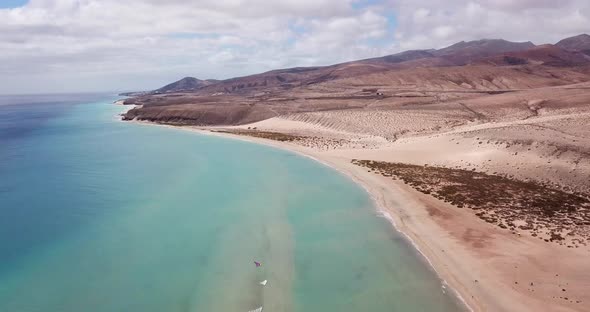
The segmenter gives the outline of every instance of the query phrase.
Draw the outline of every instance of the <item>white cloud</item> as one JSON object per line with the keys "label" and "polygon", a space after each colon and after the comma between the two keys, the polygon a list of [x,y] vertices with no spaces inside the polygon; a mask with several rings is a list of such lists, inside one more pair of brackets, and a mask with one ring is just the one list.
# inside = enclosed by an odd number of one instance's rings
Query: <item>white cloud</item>
{"label": "white cloud", "polygon": [[584,0],[565,0],[561,1],[547,0],[473,0],[469,1],[457,0],[438,1],[428,0],[391,0],[385,5],[396,12],[398,19],[396,34],[397,42],[392,45],[392,50],[439,48],[463,40],[473,40],[485,38],[499,38],[516,41],[532,41],[537,44],[552,43],[569,36],[590,32],[590,1]]}
{"label": "white cloud", "polygon": [[[0,93],[155,88],[174,79],[189,75],[205,78],[225,78],[289,66],[323,65],[418,48],[438,48],[458,41],[493,37],[511,40],[532,40],[536,43],[554,42],[564,37],[590,31],[590,3],[586,0],[484,0],[480,1],[384,0],[380,1],[354,0],[194,0],[31,0],[25,7],[0,10]],[[392,15],[397,23],[392,30]]]}
{"label": "white cloud", "polygon": [[[307,64],[335,61],[357,56],[341,50],[343,44],[362,45],[361,38],[378,37],[383,30],[376,28],[380,15],[353,8],[351,0],[295,0],[277,1],[255,0],[202,0],[198,1],[174,0],[31,0],[25,7],[0,10],[0,92],[64,91],[123,88],[128,89],[152,88],[170,80],[170,76],[194,75],[203,78],[224,78],[272,69],[272,66],[295,66],[305,58]],[[299,33],[292,28],[296,22],[310,27],[309,32]],[[57,78],[63,84],[57,88],[46,80]],[[132,80],[116,79],[122,75],[136,77]],[[305,49],[292,48],[300,45],[299,40],[305,41]],[[322,49],[330,54],[326,57],[317,57]]]}
{"label": "white cloud", "polygon": [[385,34],[387,23],[386,18],[371,11],[367,11],[357,16],[338,17],[325,20],[312,20],[309,24],[310,32],[299,37],[293,49],[295,53],[306,54],[312,55],[319,59],[325,59],[339,60],[337,55],[341,49],[353,49],[362,47],[363,40],[370,39],[377,39],[382,38]]}

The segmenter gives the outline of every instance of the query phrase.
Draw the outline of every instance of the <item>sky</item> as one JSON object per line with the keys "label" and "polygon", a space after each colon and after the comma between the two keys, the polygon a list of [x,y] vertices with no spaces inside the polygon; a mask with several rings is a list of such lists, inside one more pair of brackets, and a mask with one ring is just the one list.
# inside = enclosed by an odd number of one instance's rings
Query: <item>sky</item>
{"label": "sky", "polygon": [[411,49],[441,48],[457,42],[487,38],[500,38],[513,41],[531,41],[537,44],[554,43],[563,38],[583,33],[590,33],[590,1],[586,0],[374,0],[41,0],[0,0],[0,94],[151,90],[186,76],[192,76],[203,79],[221,79],[252,74],[285,67],[327,65],[347,61],[391,54]]}

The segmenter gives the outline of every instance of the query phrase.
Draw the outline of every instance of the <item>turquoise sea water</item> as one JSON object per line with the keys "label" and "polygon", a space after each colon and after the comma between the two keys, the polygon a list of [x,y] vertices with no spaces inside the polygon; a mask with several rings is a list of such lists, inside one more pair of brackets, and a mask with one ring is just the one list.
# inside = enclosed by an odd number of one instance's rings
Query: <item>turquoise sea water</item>
{"label": "turquoise sea water", "polygon": [[[116,98],[104,95],[63,95],[59,96],[0,97],[0,311],[20,312],[207,311],[247,311],[263,306],[265,311],[460,311],[460,307],[451,296],[444,294],[440,281],[410,246],[379,216],[365,191],[341,174],[309,159],[284,151],[234,140],[200,135],[181,130],[119,122],[115,116],[125,108],[109,104]],[[253,260],[263,263],[259,269],[254,266]],[[264,288],[258,283],[265,279],[269,281]]]}

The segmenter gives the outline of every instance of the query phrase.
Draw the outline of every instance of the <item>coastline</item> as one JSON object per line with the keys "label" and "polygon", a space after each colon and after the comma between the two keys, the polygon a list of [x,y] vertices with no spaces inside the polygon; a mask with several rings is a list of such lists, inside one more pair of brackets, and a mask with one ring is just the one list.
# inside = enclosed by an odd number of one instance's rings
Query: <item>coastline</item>
{"label": "coastline", "polygon": [[[336,159],[320,155],[309,148],[267,139],[249,137],[226,133],[216,132],[210,131],[215,128],[205,128],[181,126],[175,126],[135,120],[131,122],[142,125],[159,126],[180,130],[189,131],[202,135],[216,136],[228,139],[238,140],[255,144],[263,145],[288,151],[317,162],[338,172],[350,179],[367,193],[374,205],[379,216],[384,218],[392,225],[392,229],[398,233],[408,242],[440,280],[441,286],[443,292],[450,291],[453,297],[457,300],[465,307],[466,311],[484,311],[478,307],[480,306],[475,297],[471,297],[470,301],[464,296],[469,294],[463,286],[457,282],[453,276],[440,268],[447,266],[439,260],[434,260],[432,255],[427,252],[422,240],[417,240],[417,233],[415,233],[405,226],[399,227],[404,224],[404,220],[393,215],[395,209],[389,209],[387,206],[387,201],[384,197],[384,189],[380,189],[380,185],[376,185],[364,176],[366,171],[362,167],[358,167],[351,164],[350,160],[342,159]],[[395,194],[391,194],[387,196],[395,196]]]}
{"label": "coastline", "polygon": [[[260,144],[290,151],[328,166],[350,178],[367,192],[379,213],[391,223],[394,229],[404,237],[432,268],[441,280],[443,291],[450,289],[458,300],[463,302],[468,311],[583,311],[588,301],[584,290],[588,283],[588,266],[583,259],[588,256],[586,250],[573,250],[545,243],[531,237],[517,236],[481,221],[470,210],[458,208],[428,195],[423,194],[402,182],[376,174],[351,163],[352,159],[363,159],[363,149],[358,150],[358,158],[349,150],[343,153],[336,151],[329,152],[298,144],[216,131],[227,129],[244,129],[246,126],[228,127],[200,127],[176,126],[140,121],[133,121],[138,124],[155,125],[194,132],[205,135],[212,135]],[[562,287],[576,291],[563,298]],[[558,260],[554,257],[558,252],[563,259]]]}
{"label": "coastline", "polygon": [[[351,180],[366,192],[375,206],[377,213],[388,221],[396,232],[402,235],[405,239],[425,261],[429,267],[436,273],[441,282],[441,286],[444,291],[450,290],[455,298],[464,305],[467,311],[475,311],[472,306],[474,302],[467,301],[463,296],[461,291],[456,290],[458,286],[448,282],[448,277],[437,269],[437,265],[423,249],[413,236],[400,228],[401,219],[396,219],[392,213],[392,209],[389,209],[378,186],[374,184],[369,180],[363,177],[364,168],[358,167],[357,171],[355,167],[346,165],[351,163],[346,159],[339,160],[319,155],[311,150],[307,150],[304,146],[299,149],[297,145],[279,142],[266,139],[251,138],[238,135],[214,132],[208,130],[196,129],[188,129],[202,135],[215,135],[220,137],[240,140],[255,144],[259,144],[288,151],[310,159],[328,167],[342,174]],[[188,130],[183,127],[171,127],[178,128]]]}

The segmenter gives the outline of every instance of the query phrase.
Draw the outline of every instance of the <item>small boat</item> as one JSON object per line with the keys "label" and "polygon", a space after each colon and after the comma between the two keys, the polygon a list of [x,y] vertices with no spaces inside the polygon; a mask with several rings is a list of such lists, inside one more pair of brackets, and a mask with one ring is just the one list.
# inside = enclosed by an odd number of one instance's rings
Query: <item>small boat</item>
{"label": "small boat", "polygon": [[267,280],[265,280],[259,283],[261,284],[259,285],[266,286],[267,282]]}
{"label": "small boat", "polygon": [[263,307],[259,307],[259,308],[253,310],[247,311],[250,312],[262,312]]}

